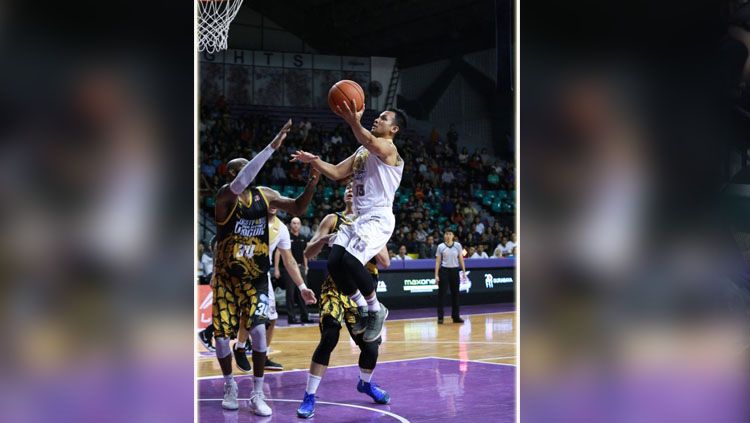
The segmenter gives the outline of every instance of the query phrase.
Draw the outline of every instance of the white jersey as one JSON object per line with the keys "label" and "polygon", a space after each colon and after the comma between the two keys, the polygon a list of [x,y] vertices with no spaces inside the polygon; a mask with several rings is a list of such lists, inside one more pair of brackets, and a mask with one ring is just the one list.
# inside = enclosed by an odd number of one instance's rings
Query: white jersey
{"label": "white jersey", "polygon": [[276,248],[278,247],[285,250],[291,249],[291,244],[290,235],[287,227],[276,215],[269,222],[269,259],[273,264],[273,254]]}
{"label": "white jersey", "polygon": [[370,153],[364,146],[360,146],[355,153],[353,168],[354,183],[353,188],[353,206],[358,215],[375,208],[392,208],[395,193],[401,183],[404,165],[402,158],[398,156],[396,166],[391,166],[385,163],[374,154]]}

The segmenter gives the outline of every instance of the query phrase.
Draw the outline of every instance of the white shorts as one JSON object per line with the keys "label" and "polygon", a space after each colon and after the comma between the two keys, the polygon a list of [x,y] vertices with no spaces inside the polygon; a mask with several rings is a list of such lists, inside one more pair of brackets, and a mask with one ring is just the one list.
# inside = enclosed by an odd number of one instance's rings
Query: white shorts
{"label": "white shorts", "polygon": [[387,243],[390,239],[395,228],[395,217],[391,208],[375,208],[357,216],[352,225],[341,225],[334,241],[334,245],[339,245],[345,248],[345,250],[354,256],[364,265],[376,255]]}
{"label": "white shorts", "polygon": [[268,291],[269,307],[268,320],[278,320],[278,315],[276,307],[275,295],[273,286],[272,285],[270,273],[268,273]]}

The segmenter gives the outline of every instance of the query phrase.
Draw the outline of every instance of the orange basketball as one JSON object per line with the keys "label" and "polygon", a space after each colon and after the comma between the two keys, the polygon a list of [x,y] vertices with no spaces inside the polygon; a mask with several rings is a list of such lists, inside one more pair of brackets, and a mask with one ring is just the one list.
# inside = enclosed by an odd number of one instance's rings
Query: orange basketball
{"label": "orange basketball", "polygon": [[359,84],[350,80],[341,80],[332,86],[328,94],[328,102],[329,106],[334,113],[337,113],[336,107],[339,106],[345,111],[344,102],[348,102],[350,109],[351,107],[351,101],[354,100],[356,105],[356,110],[361,111],[364,107],[365,96],[363,90]]}

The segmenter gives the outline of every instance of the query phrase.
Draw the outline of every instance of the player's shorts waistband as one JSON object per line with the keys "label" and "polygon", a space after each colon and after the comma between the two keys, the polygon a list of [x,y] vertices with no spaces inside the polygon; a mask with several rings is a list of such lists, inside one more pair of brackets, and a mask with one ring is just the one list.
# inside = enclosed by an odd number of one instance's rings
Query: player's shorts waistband
{"label": "player's shorts waistband", "polygon": [[392,216],[393,212],[392,207],[370,207],[372,208],[362,209],[357,209],[356,212],[358,216],[361,216],[371,214],[391,214]]}

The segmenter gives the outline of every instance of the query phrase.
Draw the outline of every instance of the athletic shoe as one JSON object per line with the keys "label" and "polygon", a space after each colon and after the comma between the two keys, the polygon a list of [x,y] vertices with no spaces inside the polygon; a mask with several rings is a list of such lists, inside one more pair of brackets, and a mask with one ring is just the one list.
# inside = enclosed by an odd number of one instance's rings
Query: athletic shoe
{"label": "athletic shoe", "polygon": [[357,392],[364,393],[371,397],[376,403],[381,404],[388,404],[390,400],[390,396],[384,389],[380,388],[377,384],[373,383],[365,382],[361,379],[360,379],[357,385]]}
{"label": "athletic shoe", "polygon": [[222,403],[222,408],[229,410],[236,410],[239,408],[238,401],[238,387],[236,381],[232,380],[232,382],[224,384],[224,397]]}
{"label": "athletic shoe", "polygon": [[438,325],[439,324],[443,324],[444,323],[444,319],[441,317],[440,316],[437,320]]}
{"label": "athletic shoe", "polygon": [[279,363],[270,360],[267,356],[264,368],[268,370],[283,370],[283,365]]}
{"label": "athletic shoe", "polygon": [[215,352],[215,348],[212,344],[212,337],[207,336],[205,332],[205,330],[202,330],[198,332],[198,338],[201,343],[207,350],[211,352]]}
{"label": "athletic shoe", "polygon": [[351,326],[351,330],[354,335],[358,335],[363,333],[367,330],[368,312],[368,307],[358,307],[358,313],[359,317],[355,323]]}
{"label": "athletic shoe", "polygon": [[380,310],[376,312],[370,311],[368,314],[366,330],[362,339],[366,342],[373,342],[379,338],[383,329],[383,324],[389,313],[389,311],[381,302],[380,306]]}
{"label": "athletic shoe", "polygon": [[233,348],[233,350],[236,364],[238,368],[244,372],[251,372],[252,368],[247,356],[246,348],[236,348],[236,342]]}
{"label": "athletic shoe", "polygon": [[456,317],[452,318],[453,323],[462,323],[466,322],[460,317]]}
{"label": "athletic shoe", "polygon": [[297,410],[297,416],[300,418],[308,419],[314,416],[315,406],[315,394],[309,394],[305,392],[303,401]]}
{"label": "athletic shoe", "polygon": [[251,407],[256,415],[263,416],[269,416],[273,413],[271,409],[266,403],[264,394],[261,392],[257,393],[253,392],[250,398],[250,403]]}

